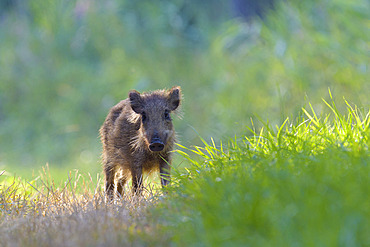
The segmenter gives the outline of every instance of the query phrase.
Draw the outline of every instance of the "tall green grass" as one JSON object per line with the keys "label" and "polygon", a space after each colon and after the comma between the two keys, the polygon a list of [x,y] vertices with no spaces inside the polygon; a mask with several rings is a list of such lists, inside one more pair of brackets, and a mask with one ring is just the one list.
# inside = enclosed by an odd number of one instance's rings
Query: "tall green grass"
{"label": "tall green grass", "polygon": [[[304,116],[294,121],[288,119],[280,126],[273,128],[267,123],[257,134],[251,127],[250,134],[217,146],[213,141],[209,144],[204,141],[204,147],[196,146],[190,149],[180,145],[184,151],[178,151],[193,164],[190,169],[176,177],[176,185],[170,193],[171,200],[160,206],[159,213],[165,216],[164,229],[171,232],[174,242],[179,246],[366,246],[370,244],[370,186],[370,154],[369,149],[370,139],[370,112],[364,112],[347,104],[347,115],[341,114],[334,103],[329,104],[325,102],[332,112],[330,115],[317,116],[313,109],[303,109]],[[194,153],[202,158],[193,158],[186,153]]]}

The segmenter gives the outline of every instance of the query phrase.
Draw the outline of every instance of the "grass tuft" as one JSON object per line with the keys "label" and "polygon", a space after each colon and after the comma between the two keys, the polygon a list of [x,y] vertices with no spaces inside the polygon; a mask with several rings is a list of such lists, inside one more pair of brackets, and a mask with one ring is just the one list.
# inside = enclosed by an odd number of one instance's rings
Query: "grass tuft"
{"label": "grass tuft", "polygon": [[[369,190],[370,178],[369,131],[370,119],[369,114],[347,104],[347,114],[341,114],[334,103],[326,103],[331,110],[331,114],[318,116],[311,105],[309,110],[303,109],[304,116],[294,121],[286,119],[282,125],[273,128],[266,122],[259,132],[249,129],[251,134],[239,139],[230,139],[226,148],[223,142],[217,147],[213,141],[209,144],[203,140],[204,147],[187,148],[180,146],[183,150],[179,152],[194,165],[177,177],[177,187],[170,192],[172,200],[156,209],[160,215],[166,215],[164,222],[164,229],[171,232],[174,242],[181,246],[319,246],[365,246],[370,244],[369,232],[370,228]],[[202,158],[191,158],[187,153],[193,153]]]}

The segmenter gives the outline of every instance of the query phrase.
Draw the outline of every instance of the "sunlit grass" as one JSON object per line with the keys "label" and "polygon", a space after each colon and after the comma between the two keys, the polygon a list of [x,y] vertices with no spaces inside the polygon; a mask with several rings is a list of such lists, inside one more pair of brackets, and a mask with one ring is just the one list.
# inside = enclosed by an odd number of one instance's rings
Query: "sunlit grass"
{"label": "sunlit grass", "polygon": [[[369,246],[370,198],[370,166],[369,142],[370,132],[370,112],[361,111],[347,103],[347,114],[339,113],[334,102],[325,103],[333,112],[329,115],[317,116],[313,109],[303,109],[305,116],[293,121],[288,119],[280,126],[272,127],[267,124],[258,132],[251,128],[251,134],[238,139],[232,139],[226,145],[222,143],[216,145],[212,139],[210,143],[205,142],[203,147],[196,146],[190,149],[182,146],[183,151],[178,151],[193,164],[187,171],[177,176],[176,185],[171,191],[172,201],[161,206],[160,212],[166,215],[165,229],[171,232],[177,245],[225,246]],[[193,158],[189,153],[194,153],[202,158]]]}

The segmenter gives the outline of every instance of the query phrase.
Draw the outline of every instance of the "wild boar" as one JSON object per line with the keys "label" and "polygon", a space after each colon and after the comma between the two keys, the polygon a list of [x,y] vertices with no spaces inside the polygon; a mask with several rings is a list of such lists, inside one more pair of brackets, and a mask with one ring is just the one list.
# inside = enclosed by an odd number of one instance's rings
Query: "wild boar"
{"label": "wild boar", "polygon": [[[123,188],[128,179],[132,177],[132,192],[135,194],[140,194],[142,190],[143,173],[149,173],[153,171],[159,171],[160,173],[162,187],[166,186],[170,181],[170,174],[171,154],[175,141],[175,131],[172,122],[171,113],[179,107],[181,99],[181,88],[179,86],[166,90],[157,90],[152,92],[140,94],[137,90],[130,90],[128,98],[120,102],[112,108],[106,118],[104,123],[100,129],[100,135],[103,146],[102,160],[105,177],[105,189],[109,198],[113,198],[115,187],[120,195],[123,195]],[[120,171],[122,177],[116,178],[116,173]]]}

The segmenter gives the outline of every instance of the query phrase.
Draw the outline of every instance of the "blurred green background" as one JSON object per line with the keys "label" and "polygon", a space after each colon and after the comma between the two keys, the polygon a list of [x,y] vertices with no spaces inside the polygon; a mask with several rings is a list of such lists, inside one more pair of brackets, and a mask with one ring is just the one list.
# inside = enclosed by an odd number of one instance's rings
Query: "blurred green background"
{"label": "blurred green background", "polygon": [[365,0],[344,1],[340,0],[325,1],[271,0],[258,1],[244,0],[213,0],[197,1],[175,0],[106,0],[37,0],[21,1],[1,0],[0,5],[0,169],[27,175],[48,163],[52,168],[61,170],[76,168],[93,173],[100,171],[100,159],[101,147],[98,137],[98,130],[110,108],[120,100],[126,98],[130,89],[145,91],[177,85],[182,86],[184,97],[182,108],[183,118],[174,120],[181,144],[187,146],[200,144],[198,134],[208,140],[212,137],[218,140],[241,135],[246,132],[246,126],[251,126],[251,119],[257,116],[274,124],[280,124],[287,117],[294,117],[311,101],[316,112],[320,112],[323,105],[321,98],[327,99],[329,87],[338,105],[344,106],[343,97],[351,103],[368,109],[370,104],[369,59],[370,14],[369,2]]}

